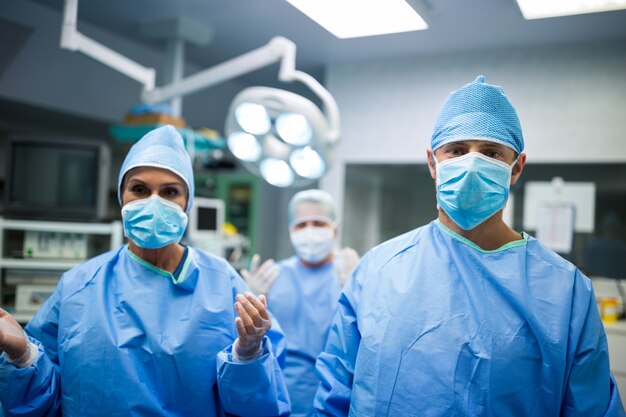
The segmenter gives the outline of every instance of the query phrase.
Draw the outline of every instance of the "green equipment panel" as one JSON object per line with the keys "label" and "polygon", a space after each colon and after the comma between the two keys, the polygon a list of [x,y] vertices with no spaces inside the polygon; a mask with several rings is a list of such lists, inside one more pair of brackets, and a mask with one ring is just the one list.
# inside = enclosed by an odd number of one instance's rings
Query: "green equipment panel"
{"label": "green equipment panel", "polygon": [[257,233],[258,226],[257,221],[258,215],[260,178],[249,174],[227,173],[194,173],[196,190],[195,194],[200,197],[218,198],[223,200],[225,204],[225,220],[235,226],[239,233],[247,237],[250,241],[249,253],[256,253]]}

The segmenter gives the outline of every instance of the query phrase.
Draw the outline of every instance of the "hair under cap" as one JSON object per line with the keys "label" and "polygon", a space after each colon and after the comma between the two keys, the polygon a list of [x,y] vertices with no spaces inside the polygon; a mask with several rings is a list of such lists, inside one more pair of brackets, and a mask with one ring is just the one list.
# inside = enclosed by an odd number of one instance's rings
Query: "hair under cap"
{"label": "hair under cap", "polygon": [[310,203],[318,205],[321,210],[320,214],[327,218],[331,222],[335,222],[336,218],[334,201],[330,194],[322,190],[316,189],[311,189],[309,190],[301,191],[295,194],[291,199],[288,206],[288,223],[290,227],[299,220],[297,217],[297,209],[300,204],[305,203]]}
{"label": "hair under cap", "polygon": [[520,123],[515,109],[503,91],[501,87],[485,83],[485,77],[481,74],[472,82],[449,94],[441,109],[435,125],[431,140],[431,147],[433,151],[447,143],[466,140],[481,140],[495,142],[509,147],[519,154],[524,150],[524,142]]}
{"label": "hair under cap", "polygon": [[166,125],[155,129],[149,132],[133,145],[129,151],[121,167],[118,179],[118,200],[122,205],[121,194],[121,190],[122,182],[126,173],[134,168],[141,167],[153,167],[165,169],[177,175],[185,182],[188,192],[188,197],[186,210],[188,214],[193,203],[194,189],[194,182],[193,171],[190,157],[185,148],[182,137],[174,127],[170,125]]}

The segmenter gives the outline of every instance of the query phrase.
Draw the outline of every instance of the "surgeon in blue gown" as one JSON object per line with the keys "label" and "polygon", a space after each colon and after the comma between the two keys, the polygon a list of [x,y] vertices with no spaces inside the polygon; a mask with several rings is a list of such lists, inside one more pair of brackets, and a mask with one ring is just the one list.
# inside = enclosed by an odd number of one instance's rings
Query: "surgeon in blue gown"
{"label": "surgeon in blue gown", "polygon": [[187,213],[193,202],[193,171],[181,137],[172,126],[152,130],[131,148],[120,170],[118,188],[125,234],[130,241],[120,248],[94,258],[66,272],[54,293],[23,331],[8,313],[0,310],[0,349],[4,351],[0,360],[0,398],[5,416],[218,416],[273,416],[290,414],[290,405],[281,369],[284,364],[285,346],[282,332],[268,314],[264,297],[256,298],[226,261],[179,243],[187,222]]}
{"label": "surgeon in blue gown", "polygon": [[312,189],[296,193],[290,201],[288,208],[288,220],[291,241],[296,255],[275,264],[270,258],[257,268],[253,267],[251,272],[243,270],[242,274],[254,292],[267,295],[270,310],[282,325],[287,341],[287,351],[285,379],[292,404],[292,416],[302,417],[314,414],[313,401],[319,381],[315,374],[315,361],[324,346],[332,320],[337,308],[337,302],[341,288],[358,261],[358,254],[350,247],[336,248],[338,235],[334,201],[329,194],[321,190]]}
{"label": "surgeon in blue gown", "polygon": [[429,168],[436,185],[439,218],[428,224],[375,247],[364,256],[344,288],[326,346],[317,361],[317,372],[322,380],[314,402],[319,415],[418,417],[453,416],[625,416],[624,410],[610,369],[607,343],[590,281],[577,268],[529,235],[512,230],[502,221],[502,210],[508,198],[509,186],[518,182],[526,160],[522,132],[516,112],[501,88],[489,84],[481,77],[450,94],[441,109],[427,153]]}

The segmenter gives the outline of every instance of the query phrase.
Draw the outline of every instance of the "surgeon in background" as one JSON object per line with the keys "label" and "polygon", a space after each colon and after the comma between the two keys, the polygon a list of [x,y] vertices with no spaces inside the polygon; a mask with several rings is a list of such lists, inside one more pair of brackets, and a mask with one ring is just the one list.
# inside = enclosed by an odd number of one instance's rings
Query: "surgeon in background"
{"label": "surgeon in background", "polygon": [[625,416],[624,410],[610,369],[607,343],[590,281],[577,268],[529,235],[512,230],[502,221],[502,210],[508,198],[510,186],[518,182],[526,161],[522,132],[516,111],[500,87],[488,84],[482,76],[449,95],[440,112],[427,153],[429,168],[436,185],[438,219],[378,246],[364,256],[344,288],[326,346],[316,363],[321,382],[314,403],[320,415],[429,417],[442,416]]}
{"label": "surgeon in background", "polygon": [[269,308],[281,324],[287,340],[287,359],[284,374],[292,404],[292,416],[308,416],[313,414],[313,400],[319,381],[315,374],[315,361],[324,346],[332,320],[337,308],[337,301],[341,289],[359,259],[358,254],[351,248],[336,249],[337,239],[337,224],[334,203],[331,196],[322,190],[313,189],[299,192],[293,196],[288,207],[288,219],[291,239],[296,255],[275,264],[271,259],[257,267],[259,260],[258,255],[254,256],[251,272],[243,270],[242,274],[252,290],[259,294],[267,294]]}
{"label": "surgeon in background", "polygon": [[0,400],[6,417],[19,415],[79,417],[92,416],[273,416],[290,414],[290,405],[281,370],[285,355],[283,334],[269,315],[264,297],[256,297],[247,291],[247,286],[225,260],[179,243],[187,224],[187,215],[193,203],[194,182],[191,162],[180,135],[171,125],[152,130],[130,149],[119,174],[118,191],[125,234],[129,241],[120,248],[94,258],[64,273],[56,290],[23,331],[16,321],[4,310],[0,310],[0,350],[4,351],[0,360]]}

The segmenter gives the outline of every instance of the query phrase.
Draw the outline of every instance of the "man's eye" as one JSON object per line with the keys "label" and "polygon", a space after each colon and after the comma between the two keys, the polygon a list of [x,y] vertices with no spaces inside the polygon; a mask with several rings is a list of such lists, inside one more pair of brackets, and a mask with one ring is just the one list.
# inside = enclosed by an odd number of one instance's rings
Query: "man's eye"
{"label": "man's eye", "polygon": [[500,157],[500,153],[495,151],[488,151],[490,152],[486,152],[485,155],[491,158],[498,159]]}

